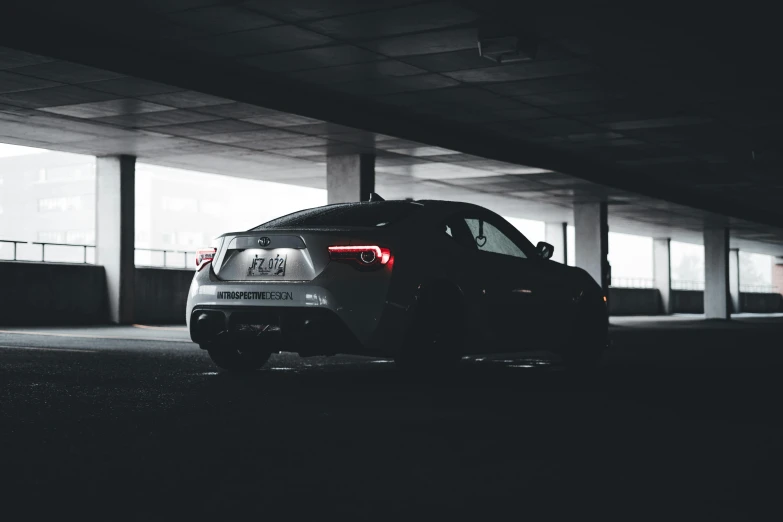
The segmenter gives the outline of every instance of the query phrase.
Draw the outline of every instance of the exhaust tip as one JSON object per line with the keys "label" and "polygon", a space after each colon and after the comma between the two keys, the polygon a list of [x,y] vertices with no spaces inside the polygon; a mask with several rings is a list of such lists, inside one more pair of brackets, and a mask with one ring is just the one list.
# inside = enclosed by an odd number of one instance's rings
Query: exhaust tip
{"label": "exhaust tip", "polygon": [[194,314],[194,321],[192,325],[192,332],[194,336],[200,340],[211,340],[225,329],[225,320],[222,313],[208,311]]}

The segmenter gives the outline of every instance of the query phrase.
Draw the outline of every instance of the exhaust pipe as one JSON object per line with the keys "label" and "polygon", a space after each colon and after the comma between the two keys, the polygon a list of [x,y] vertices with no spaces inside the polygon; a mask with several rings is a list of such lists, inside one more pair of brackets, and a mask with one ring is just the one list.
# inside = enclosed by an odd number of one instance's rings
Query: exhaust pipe
{"label": "exhaust pipe", "polygon": [[222,313],[218,312],[217,313],[203,312],[198,314],[192,326],[194,337],[198,338],[198,341],[208,341],[213,339],[221,332],[225,329],[225,319]]}
{"label": "exhaust pipe", "polygon": [[201,313],[197,320],[197,325],[199,329],[203,331],[207,329],[209,325],[209,318],[208,314],[204,313]]}

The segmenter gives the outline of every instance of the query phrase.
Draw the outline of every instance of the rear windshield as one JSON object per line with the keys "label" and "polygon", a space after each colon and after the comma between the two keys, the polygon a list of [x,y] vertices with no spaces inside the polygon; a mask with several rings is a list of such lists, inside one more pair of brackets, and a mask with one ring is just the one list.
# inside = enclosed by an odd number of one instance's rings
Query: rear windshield
{"label": "rear windshield", "polygon": [[310,228],[351,227],[385,227],[402,220],[410,216],[421,208],[421,204],[404,201],[390,201],[386,202],[368,202],[332,205],[300,211],[272,220],[251,230],[258,230],[274,228],[293,228],[297,227]]}

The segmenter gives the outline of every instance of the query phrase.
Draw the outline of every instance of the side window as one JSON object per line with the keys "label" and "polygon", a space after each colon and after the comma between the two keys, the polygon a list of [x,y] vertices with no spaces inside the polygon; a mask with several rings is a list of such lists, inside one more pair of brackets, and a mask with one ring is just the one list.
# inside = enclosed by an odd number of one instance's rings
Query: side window
{"label": "side window", "polygon": [[507,236],[496,227],[490,223],[481,219],[467,218],[464,220],[468,227],[471,233],[473,241],[479,251],[488,252],[522,258],[527,257],[521,249]]}
{"label": "side window", "polygon": [[456,216],[448,219],[442,225],[443,232],[464,248],[475,251],[477,248],[474,238],[464,219]]}

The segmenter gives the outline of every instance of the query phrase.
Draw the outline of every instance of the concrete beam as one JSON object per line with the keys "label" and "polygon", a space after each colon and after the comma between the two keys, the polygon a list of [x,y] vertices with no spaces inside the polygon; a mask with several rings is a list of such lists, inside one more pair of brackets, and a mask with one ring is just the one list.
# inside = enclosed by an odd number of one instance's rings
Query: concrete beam
{"label": "concrete beam", "polygon": [[731,310],[731,299],[729,281],[729,229],[724,227],[704,228],[705,273],[704,310],[707,319],[729,319]]}
{"label": "concrete beam", "polygon": [[606,202],[592,202],[588,203],[574,203],[575,240],[575,262],[576,266],[584,269],[591,275],[602,288],[604,295],[608,296],[609,280],[608,249],[608,233],[607,206]]}
{"label": "concrete beam", "polygon": [[672,313],[671,302],[671,265],[670,238],[653,238],[653,271],[654,287],[659,291],[662,307],[662,313],[667,315]]}
{"label": "concrete beam", "polygon": [[740,283],[739,249],[730,248],[729,253],[729,291],[731,303],[731,313],[741,313]]}
{"label": "concrete beam", "polygon": [[554,248],[554,254],[552,260],[565,264],[567,263],[568,256],[567,247],[567,223],[554,222],[556,223],[548,222],[545,225],[545,241],[551,244]]}
{"label": "concrete beam", "polygon": [[135,156],[97,157],[96,169],[96,263],[104,267],[106,276],[109,318],[112,323],[121,324],[133,324],[135,263],[134,258],[135,224]]}
{"label": "concrete beam", "polygon": [[350,202],[367,201],[371,192],[375,191],[375,154],[356,154],[327,156],[327,200],[329,204]]}

